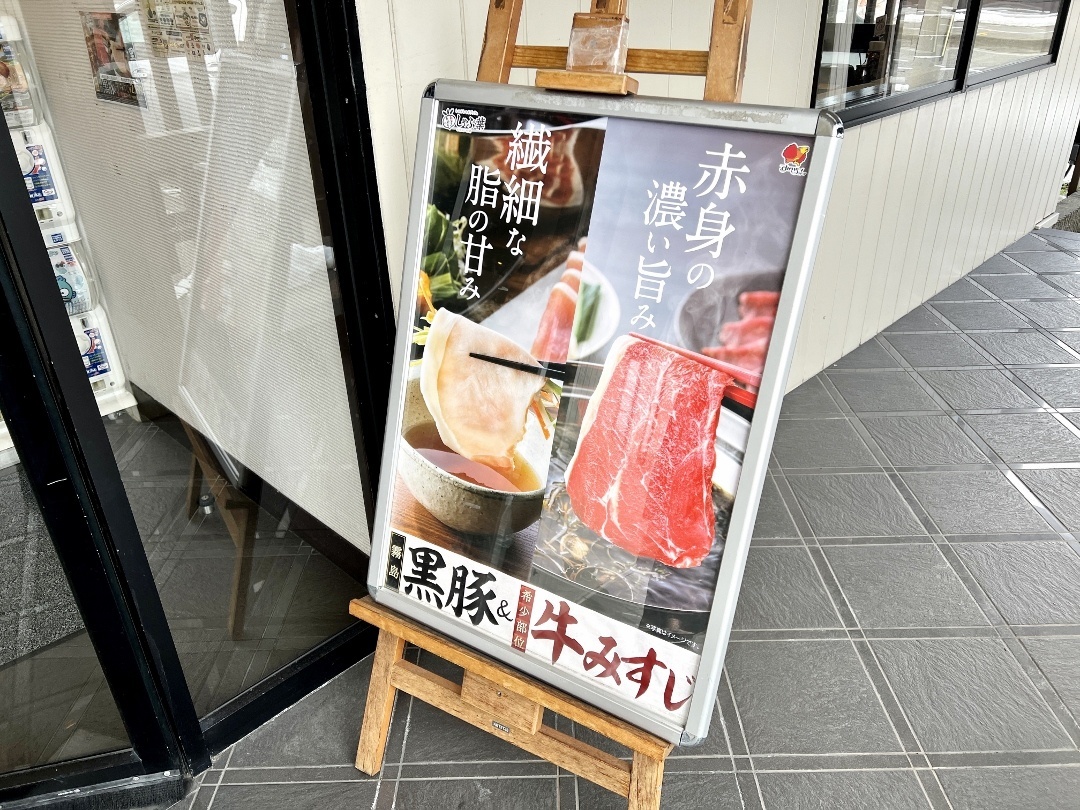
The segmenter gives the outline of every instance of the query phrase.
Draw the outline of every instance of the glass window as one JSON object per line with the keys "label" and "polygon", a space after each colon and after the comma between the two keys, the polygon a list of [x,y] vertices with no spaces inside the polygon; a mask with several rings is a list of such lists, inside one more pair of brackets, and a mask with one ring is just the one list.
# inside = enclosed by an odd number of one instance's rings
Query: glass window
{"label": "glass window", "polygon": [[[14,447],[0,450],[0,774],[126,748],[131,744],[69,586],[67,579]],[[0,445],[7,438],[8,428],[0,416]]]}
{"label": "glass window", "polygon": [[969,70],[971,74],[1014,63],[1049,55],[1059,14],[1063,4],[1061,0],[985,0],[981,5]]}
{"label": "glass window", "polygon": [[282,0],[200,0],[91,3],[95,10],[75,10],[67,0],[0,0],[0,66],[20,80],[3,110],[80,350],[107,428],[197,711],[206,715],[354,623],[346,610],[349,599],[363,593],[362,574],[368,543],[365,501],[339,338],[340,302],[321,204],[323,184],[308,152],[315,135],[308,131],[293,53],[289,3]]}
{"label": "glass window", "polygon": [[816,106],[820,108],[841,109],[954,80],[968,0],[953,2],[945,0],[828,0],[816,94]]}

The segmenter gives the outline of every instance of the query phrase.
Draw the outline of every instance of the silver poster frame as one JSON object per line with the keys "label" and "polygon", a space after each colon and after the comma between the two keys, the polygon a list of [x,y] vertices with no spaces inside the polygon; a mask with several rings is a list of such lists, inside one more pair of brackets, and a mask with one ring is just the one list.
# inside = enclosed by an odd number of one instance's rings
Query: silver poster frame
{"label": "silver poster frame", "polygon": [[[559,93],[522,86],[441,80],[429,86],[422,99],[416,149],[392,381],[367,584],[373,599],[450,637],[675,744],[693,745],[703,741],[709,727],[774,435],[794,351],[843,132],[841,121],[833,112],[632,96],[622,97]],[[417,296],[423,216],[430,189],[432,154],[440,102],[660,121],[783,134],[814,139],[811,158],[781,293],[777,317],[759,392],[702,651],[701,662],[685,726],[665,723],[585,681],[566,676],[552,666],[526,657],[470,628],[433,611],[382,584],[390,541],[390,500],[395,479],[412,329],[412,308],[405,305]]]}

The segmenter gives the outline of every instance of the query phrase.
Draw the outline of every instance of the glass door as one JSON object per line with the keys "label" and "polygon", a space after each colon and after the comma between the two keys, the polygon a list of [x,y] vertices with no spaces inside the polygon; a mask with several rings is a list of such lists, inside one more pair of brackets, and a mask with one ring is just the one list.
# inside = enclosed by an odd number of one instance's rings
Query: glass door
{"label": "glass door", "polygon": [[0,459],[0,598],[0,773],[9,773],[69,760],[130,749],[131,742],[80,613],[52,539],[32,491],[26,472],[13,446]]}
{"label": "glass door", "polygon": [[[0,216],[28,222],[11,253],[14,277],[37,287],[37,319],[51,295],[53,338],[70,344],[86,396],[81,417],[100,420],[78,434],[92,486],[112,508],[107,541],[134,610],[162,620],[141,624],[163,654],[150,663],[164,684],[163,701],[183,750],[221,747],[287,699],[356,659],[371,646],[366,632],[348,617],[347,600],[363,594],[370,520],[392,339],[392,311],[378,225],[363,115],[353,97],[359,60],[354,11],[346,4],[256,0],[0,0],[0,99],[11,141],[3,160],[20,165],[0,192]],[[6,432],[0,428],[0,459],[17,460]],[[47,587],[48,574],[31,572],[24,588]],[[189,710],[199,727],[192,736],[183,719]]]}
{"label": "glass door", "polygon": [[[194,711],[166,697],[155,683],[154,669],[171,658],[169,639],[151,656],[140,631],[163,623],[149,611],[133,612],[118,572],[109,524],[116,509],[92,483],[83,449],[108,441],[97,414],[62,301],[53,294],[53,278],[42,273],[27,280],[13,271],[12,254],[37,238],[30,209],[0,216],[0,435],[6,444],[0,454],[0,802],[131,776],[176,793],[181,768],[201,768],[208,759],[197,733]],[[7,189],[20,177],[12,155],[0,153],[0,186]],[[39,311],[30,302],[43,291],[48,293]],[[49,270],[44,253],[37,269]],[[78,417],[89,408],[90,422]]]}

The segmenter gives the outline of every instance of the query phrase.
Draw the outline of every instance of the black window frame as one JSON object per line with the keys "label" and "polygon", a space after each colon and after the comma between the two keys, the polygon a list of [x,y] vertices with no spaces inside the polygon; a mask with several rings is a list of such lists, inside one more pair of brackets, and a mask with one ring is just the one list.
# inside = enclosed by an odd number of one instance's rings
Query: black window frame
{"label": "black window frame", "polygon": [[[1056,64],[1071,6],[1071,0],[1063,0],[1051,41],[1048,54],[992,68],[972,74],[970,68],[975,36],[982,7],[982,0],[970,0],[965,15],[964,27],[961,36],[954,79],[834,111],[848,128],[866,123],[979,87]],[[817,51],[811,89],[811,107],[816,108],[818,83],[822,66],[823,47],[828,20],[829,1],[823,0],[817,43]]]}

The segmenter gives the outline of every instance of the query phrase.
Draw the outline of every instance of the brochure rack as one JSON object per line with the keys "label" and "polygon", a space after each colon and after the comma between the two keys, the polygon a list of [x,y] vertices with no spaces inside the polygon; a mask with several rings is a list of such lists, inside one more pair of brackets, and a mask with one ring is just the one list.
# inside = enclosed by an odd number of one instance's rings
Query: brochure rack
{"label": "brochure rack", "polygon": [[[366,774],[375,775],[382,766],[395,696],[400,690],[568,771],[628,798],[628,810],[658,810],[665,759],[673,747],[670,743],[483,656],[393,612],[367,597],[350,602],[350,614],[380,629],[370,680],[355,767]],[[542,723],[546,708],[631,750],[632,762],[627,762]],[[464,669],[462,683],[455,683],[403,658],[406,642]]]}
{"label": "brochure rack", "polygon": [[[136,402],[127,383],[102,303],[87,248],[78,226],[78,218],[52,132],[49,114],[33,58],[16,18],[0,13],[0,62],[8,77],[0,91],[0,107],[22,169],[27,188],[58,284],[58,293],[63,299],[101,415],[106,416],[134,406]],[[0,418],[0,469],[18,460],[6,423]]]}

